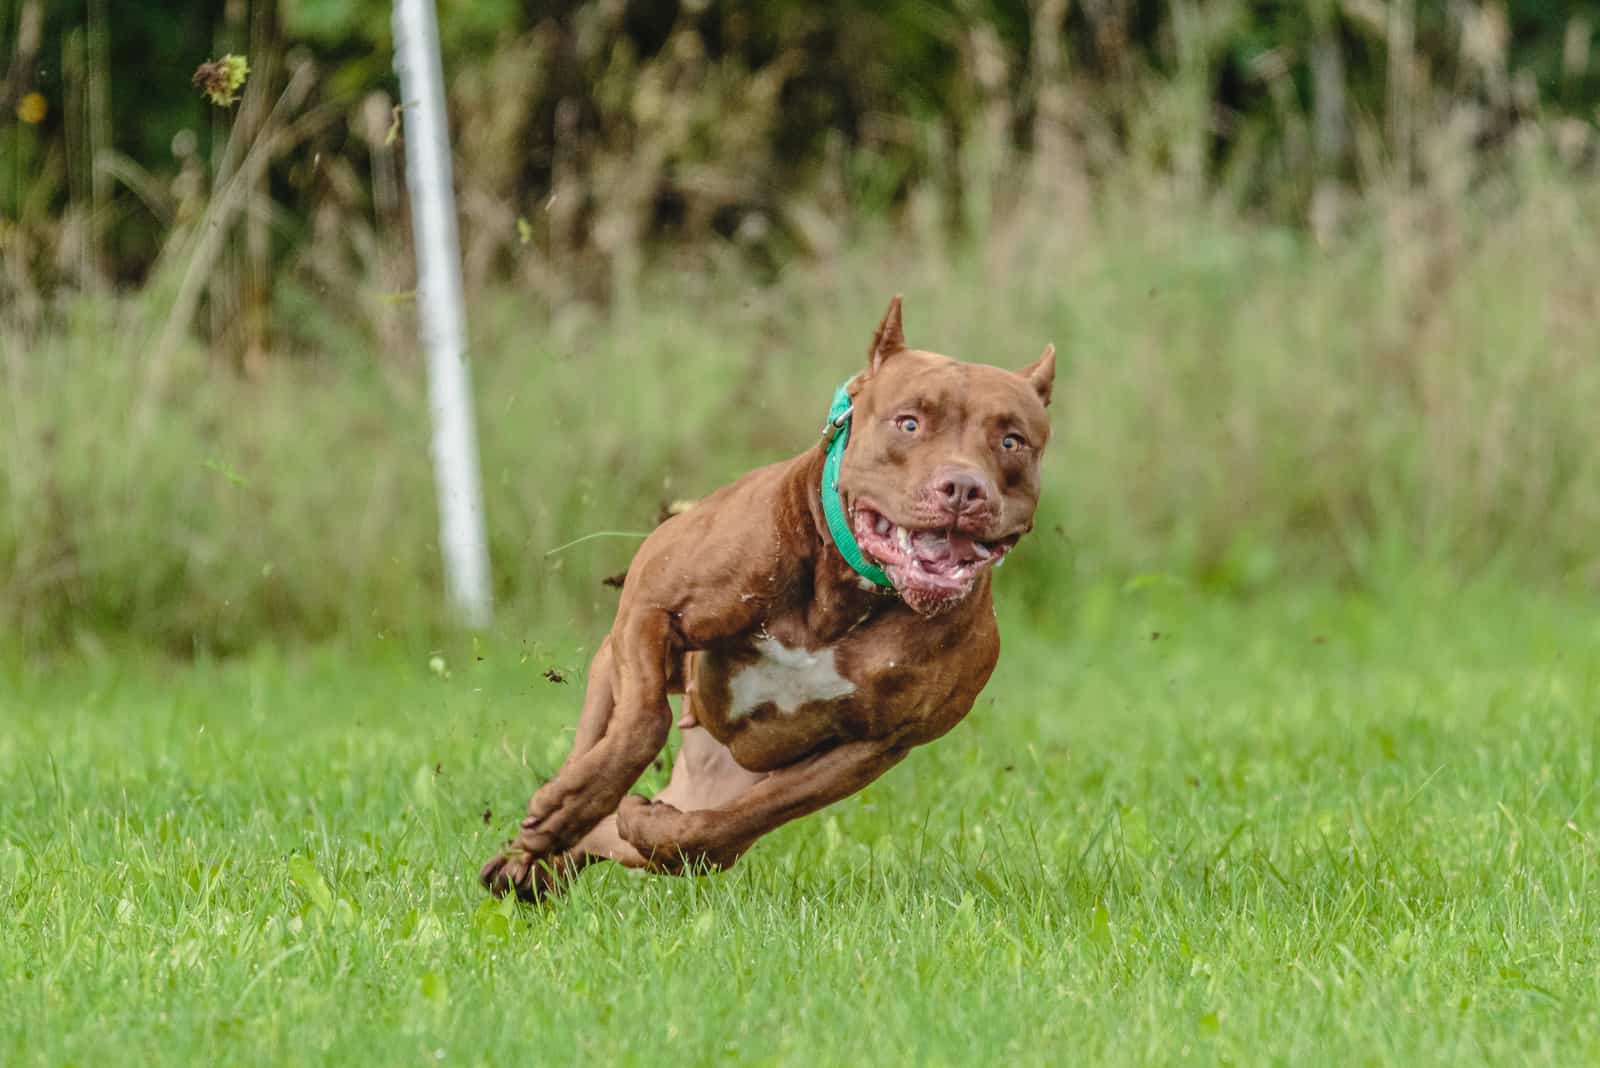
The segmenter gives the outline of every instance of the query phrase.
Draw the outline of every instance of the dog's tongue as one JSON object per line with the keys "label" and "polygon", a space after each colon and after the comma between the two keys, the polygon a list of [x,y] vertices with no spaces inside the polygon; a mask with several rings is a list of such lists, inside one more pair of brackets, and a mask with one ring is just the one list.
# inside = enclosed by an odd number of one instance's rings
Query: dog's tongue
{"label": "dog's tongue", "polygon": [[950,560],[960,563],[978,559],[974,539],[957,531],[920,531],[912,537],[912,546],[916,556],[925,563],[934,563]]}

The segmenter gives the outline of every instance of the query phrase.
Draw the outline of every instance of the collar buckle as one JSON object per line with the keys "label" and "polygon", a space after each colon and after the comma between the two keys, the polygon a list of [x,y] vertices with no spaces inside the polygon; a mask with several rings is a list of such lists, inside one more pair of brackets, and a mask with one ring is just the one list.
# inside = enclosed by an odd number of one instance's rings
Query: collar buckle
{"label": "collar buckle", "polygon": [[825,423],[821,436],[823,445],[830,445],[835,436],[843,429],[850,420],[853,410],[853,404],[849,404],[836,416],[832,417]]}

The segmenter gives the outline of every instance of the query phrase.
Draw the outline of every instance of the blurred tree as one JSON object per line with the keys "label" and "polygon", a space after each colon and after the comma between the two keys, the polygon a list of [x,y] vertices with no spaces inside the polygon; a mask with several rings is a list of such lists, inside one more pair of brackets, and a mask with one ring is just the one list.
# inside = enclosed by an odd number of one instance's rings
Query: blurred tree
{"label": "blurred tree", "polygon": [[[954,163],[980,127],[1027,151],[1039,129],[1041,93],[1055,92],[1046,117],[1092,166],[1149,125],[1161,83],[1195,78],[1204,99],[1158,129],[1155,159],[1172,158],[1184,123],[1204,122],[1205,173],[1231,178],[1246,202],[1275,217],[1304,222],[1313,199],[1360,178],[1350,151],[1356,123],[1375,123],[1402,160],[1436,93],[1484,106],[1483,146],[1492,145],[1494,119],[1535,108],[1592,122],[1600,99],[1600,66],[1590,59],[1600,0],[1553,4],[1532,0],[1075,0],[841,0],[824,6],[799,0],[439,0],[462,155],[466,224],[492,236],[468,251],[480,268],[503,266],[518,239],[535,242],[573,278],[593,266],[614,290],[629,244],[737,237],[761,255],[778,256],[822,239],[830,212],[891,210],[918,182],[958,185],[972,175]],[[373,138],[349,132],[369,118],[375,94],[393,95],[388,0],[68,0],[0,5],[0,214],[21,225],[12,256],[30,264],[32,283],[45,292],[97,272],[111,281],[139,281],[155,263],[186,198],[225,176],[227,141],[240,121],[254,137],[296,61],[313,63],[317,84],[303,106],[336,113],[273,163],[264,191],[272,203],[271,259],[281,268],[334,225],[321,212],[372,222]],[[189,84],[198,63],[228,51],[251,55],[254,88],[231,118],[213,113]],[[56,223],[79,205],[92,218],[90,267],[63,269]],[[22,123],[15,109],[24,92],[38,92],[47,106],[43,119]],[[1041,31],[1060,35],[1049,49],[1033,39]],[[322,255],[324,283],[337,250]]]}

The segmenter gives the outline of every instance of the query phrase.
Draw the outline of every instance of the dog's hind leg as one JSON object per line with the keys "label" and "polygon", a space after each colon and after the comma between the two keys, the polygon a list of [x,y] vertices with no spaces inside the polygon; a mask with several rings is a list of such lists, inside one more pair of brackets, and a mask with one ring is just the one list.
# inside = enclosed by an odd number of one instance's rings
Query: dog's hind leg
{"label": "dog's hind leg", "polygon": [[[562,766],[562,771],[592,750],[604,735],[614,708],[614,658],[609,635],[600,645],[589,665],[584,701],[570,750]],[[508,872],[514,861],[505,851],[497,855],[484,865],[479,878],[493,888],[496,879],[507,879],[516,884],[520,895],[526,898],[542,897],[573,877],[593,858],[583,851],[577,849],[538,866],[531,866]]]}
{"label": "dog's hind leg", "polygon": [[753,784],[729,800],[694,810],[682,810],[664,795],[650,802],[639,796],[626,797],[617,811],[618,832],[655,870],[676,871],[686,866],[728,867],[760,837],[779,826],[859,791],[903,758],[908,748],[883,741],[844,742],[786,767],[757,777]]}
{"label": "dog's hind leg", "polygon": [[[631,866],[642,866],[642,858],[616,834],[614,816],[605,819],[571,850],[555,858],[529,868],[519,879],[514,872],[508,876],[524,898],[540,898],[559,891],[590,863],[604,858],[626,863],[636,860]],[[614,658],[609,635],[600,645],[590,663],[583,705],[569,752],[561,767],[563,771],[592,750],[605,734],[614,710]],[[509,857],[500,853],[484,866],[480,878],[490,887],[508,865]]]}
{"label": "dog's hind leg", "polygon": [[614,706],[614,660],[609,635],[601,644],[590,664],[584,701],[571,749],[563,765],[565,767],[584,755],[602,738],[610,721]]}
{"label": "dog's hind leg", "polygon": [[[611,813],[660,751],[670,730],[672,711],[668,701],[669,659],[680,655],[673,647],[671,618],[665,612],[651,608],[636,613],[613,629],[609,644],[614,701],[604,727],[596,726],[603,704],[598,700],[587,710],[573,752],[555,776],[534,794],[513,846],[486,864],[479,877],[495,894],[515,889],[522,895],[538,896],[531,883],[534,865],[549,861],[570,849]],[[578,741],[588,743],[587,751],[578,752]]]}
{"label": "dog's hind leg", "polygon": [[[571,749],[563,765],[570,764],[588,752],[604,735],[611,718],[614,706],[613,678],[614,660],[611,649],[611,640],[609,635],[601,644],[590,664],[584,702]],[[668,661],[667,694],[682,694],[692,674],[692,654],[685,654]],[[685,709],[678,726],[683,727],[693,725],[694,721],[686,702]]]}
{"label": "dog's hind leg", "polygon": [[[737,764],[728,748],[716,740],[704,728],[694,726],[682,730],[682,743],[675,759],[669,783],[653,800],[666,803],[681,811],[714,809],[731,803],[766,777],[766,773],[752,772]],[[563,874],[574,874],[596,860],[610,860],[631,868],[649,867],[648,861],[636,848],[621,837],[614,813],[600,822],[571,850],[560,859]]]}
{"label": "dog's hind leg", "polygon": [[766,777],[767,773],[750,771],[737,763],[728,747],[717,741],[703,727],[693,726],[682,730],[682,743],[673,767],[669,783],[653,800],[669,804],[682,811],[718,808],[733,801]]}

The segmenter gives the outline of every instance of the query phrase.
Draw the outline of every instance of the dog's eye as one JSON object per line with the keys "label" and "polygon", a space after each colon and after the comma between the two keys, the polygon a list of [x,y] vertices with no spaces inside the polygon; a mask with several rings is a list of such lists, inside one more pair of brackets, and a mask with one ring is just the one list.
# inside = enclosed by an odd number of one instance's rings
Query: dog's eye
{"label": "dog's eye", "polygon": [[902,416],[896,419],[896,427],[905,433],[915,433],[920,427],[920,423],[917,418],[910,416]]}
{"label": "dog's eye", "polygon": [[1026,442],[1018,435],[1013,432],[1002,437],[1001,448],[1005,451],[1016,451],[1022,448]]}

